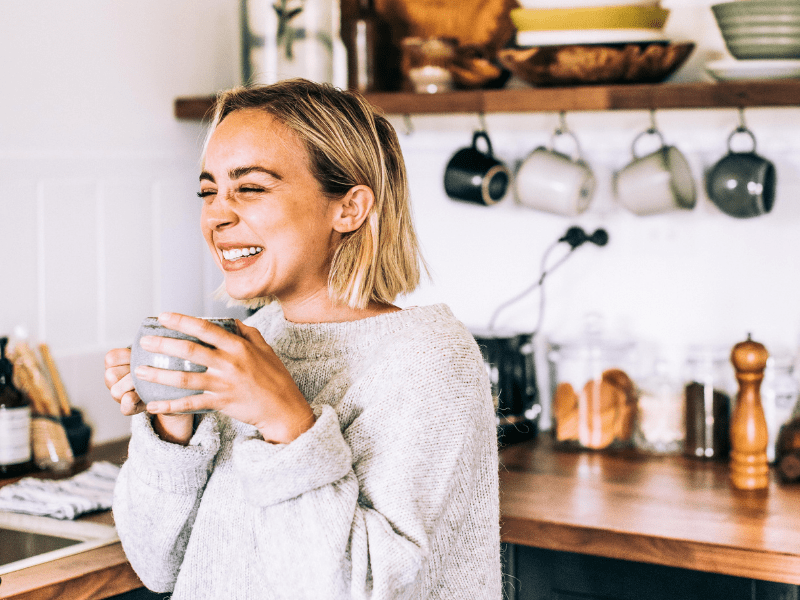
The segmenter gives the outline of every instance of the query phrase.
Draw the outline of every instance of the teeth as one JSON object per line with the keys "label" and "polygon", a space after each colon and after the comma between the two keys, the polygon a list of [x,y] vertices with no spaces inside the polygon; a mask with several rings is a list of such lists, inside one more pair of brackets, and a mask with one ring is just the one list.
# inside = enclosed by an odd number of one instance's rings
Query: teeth
{"label": "teeth", "polygon": [[233,261],[243,257],[258,254],[264,249],[260,247],[250,247],[248,248],[239,248],[227,250],[223,250],[222,253],[223,256],[226,260]]}

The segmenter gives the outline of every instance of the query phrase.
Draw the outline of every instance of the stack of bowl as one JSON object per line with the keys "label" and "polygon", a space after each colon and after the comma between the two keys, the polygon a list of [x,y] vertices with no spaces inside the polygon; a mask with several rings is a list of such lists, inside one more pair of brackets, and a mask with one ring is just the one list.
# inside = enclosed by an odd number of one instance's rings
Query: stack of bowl
{"label": "stack of bowl", "polygon": [[734,60],[715,61],[706,65],[707,70],[718,79],[756,79],[796,77],[800,76],[800,3],[796,0],[738,0],[714,5],[711,8],[726,46]]}
{"label": "stack of bowl", "polygon": [[511,72],[532,85],[568,85],[661,82],[680,66],[695,46],[691,43],[675,44],[666,38],[662,31],[670,11],[660,7],[658,0],[519,0],[523,7],[511,10],[510,17],[517,30],[516,47],[502,50],[497,58]]}

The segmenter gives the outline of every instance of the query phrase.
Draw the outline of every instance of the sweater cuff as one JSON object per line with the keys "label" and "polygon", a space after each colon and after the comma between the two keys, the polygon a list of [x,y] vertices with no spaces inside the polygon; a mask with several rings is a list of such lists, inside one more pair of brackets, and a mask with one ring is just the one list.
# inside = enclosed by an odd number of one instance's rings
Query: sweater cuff
{"label": "sweater cuff", "polygon": [[187,446],[176,444],[162,440],[153,429],[150,415],[145,412],[133,416],[131,425],[132,435],[129,447],[129,461],[137,477],[147,485],[166,492],[182,494],[194,494],[205,485],[213,465],[213,461],[220,446],[220,438],[218,420],[213,413],[204,415]]}
{"label": "sweater cuff", "polygon": [[266,507],[295,498],[305,493],[340,480],[352,471],[352,454],[349,446],[342,435],[336,412],[331,406],[324,405],[313,409],[317,419],[314,425],[289,444],[270,444],[260,438],[252,438],[236,444],[233,450],[233,463],[241,481],[247,498],[254,505]]}

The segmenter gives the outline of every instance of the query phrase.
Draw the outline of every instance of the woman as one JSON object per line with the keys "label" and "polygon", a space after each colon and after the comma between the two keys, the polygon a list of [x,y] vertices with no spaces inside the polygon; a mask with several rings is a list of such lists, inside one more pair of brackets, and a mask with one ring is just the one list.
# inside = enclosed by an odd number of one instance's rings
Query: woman
{"label": "woman", "polygon": [[[500,599],[501,591],[495,414],[486,373],[475,340],[445,305],[400,309],[392,304],[396,296],[413,290],[419,281],[419,255],[411,221],[403,159],[394,129],[359,96],[299,79],[268,86],[235,89],[219,96],[199,178],[204,238],[225,277],[225,290],[232,299],[265,306],[239,327],[239,337],[191,316],[162,314],[161,323],[201,339],[212,347],[161,337],[143,338],[144,348],[207,365],[206,373],[180,373],[140,367],[140,379],[203,391],[202,395],[142,405],[131,383],[129,349],[111,350],[106,357],[106,383],[125,414],[134,414],[129,454],[115,490],[114,517],[125,552],[145,585],[154,591],[173,591],[172,599],[329,598]],[[202,416],[179,413],[212,408]]]}

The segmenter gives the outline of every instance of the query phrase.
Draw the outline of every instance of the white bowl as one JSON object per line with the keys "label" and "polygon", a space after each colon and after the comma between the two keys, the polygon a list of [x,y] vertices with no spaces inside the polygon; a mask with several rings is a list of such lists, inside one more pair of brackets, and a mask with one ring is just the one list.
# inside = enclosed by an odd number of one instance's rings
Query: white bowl
{"label": "white bowl", "polygon": [[800,58],[800,3],[795,0],[748,0],[715,4],[711,8],[728,51],[737,59],[791,59]]}
{"label": "white bowl", "polygon": [[564,45],[606,44],[619,44],[661,41],[668,41],[661,30],[647,29],[599,29],[597,30],[567,30],[545,31],[518,31],[516,37],[516,43],[518,47],[534,47]]}

